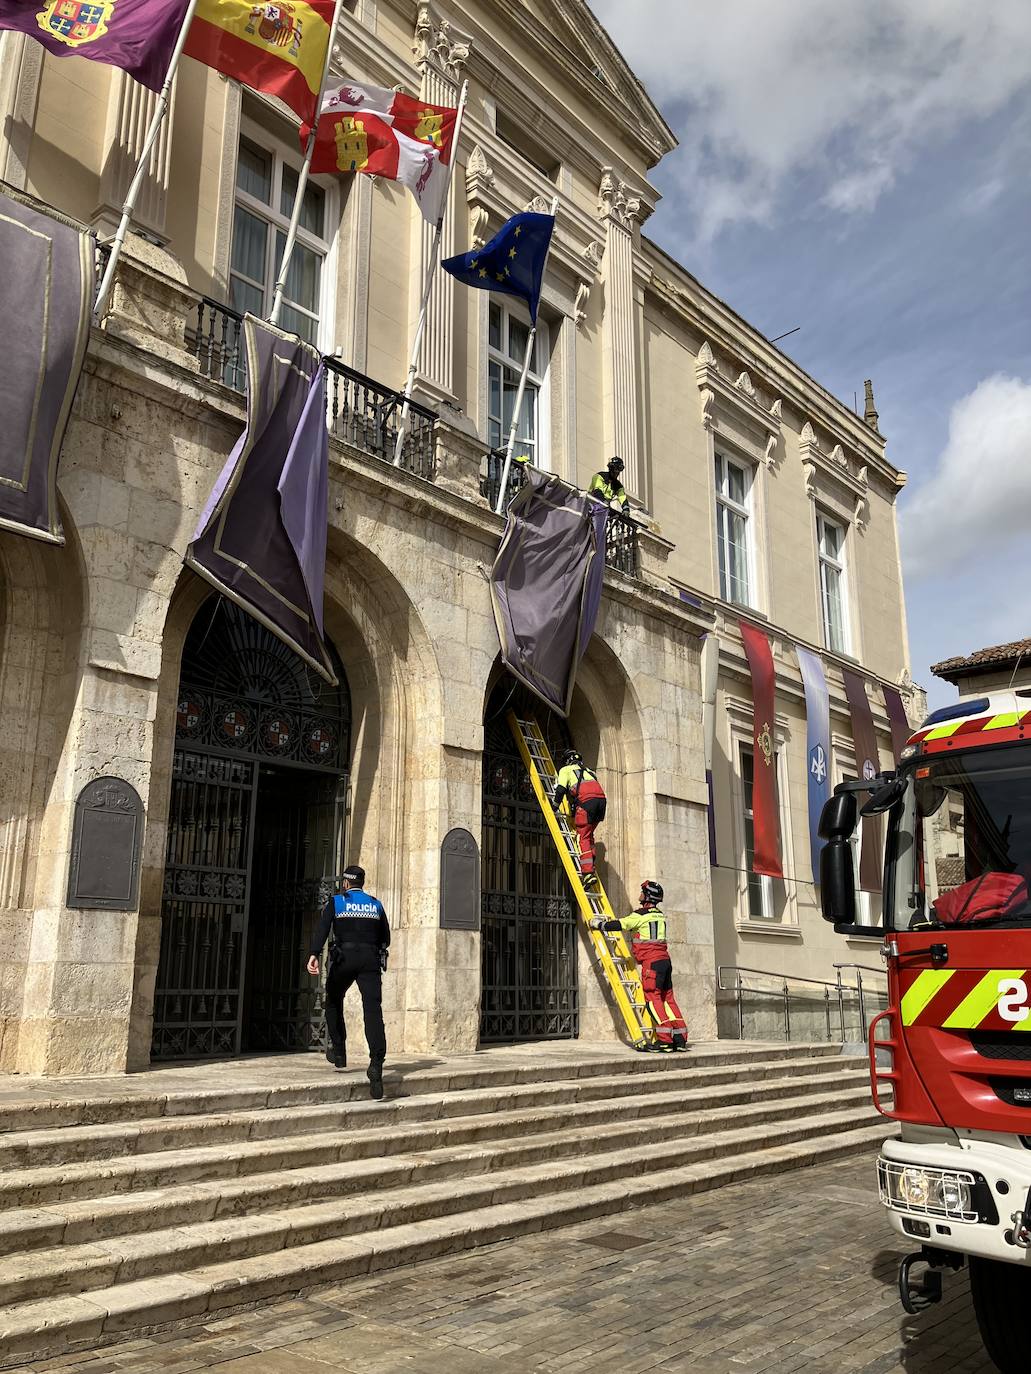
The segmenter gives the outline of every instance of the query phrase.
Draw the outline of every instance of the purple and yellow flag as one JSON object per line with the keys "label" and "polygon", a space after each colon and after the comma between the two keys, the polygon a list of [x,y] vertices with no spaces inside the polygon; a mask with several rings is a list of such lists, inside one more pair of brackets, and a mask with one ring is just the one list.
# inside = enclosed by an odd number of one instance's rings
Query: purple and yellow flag
{"label": "purple and yellow flag", "polygon": [[121,68],[150,89],[160,91],[187,8],[189,0],[0,0],[0,28],[25,33],[37,40],[48,51],[57,56],[78,55]]}
{"label": "purple and yellow flag", "polygon": [[337,682],[323,637],[323,596],[327,535],[328,454],[325,373],[316,349],[248,314],[243,322],[247,364],[247,427],[227,460],[206,505],[186,555],[186,564],[274,633],[331,683]]}

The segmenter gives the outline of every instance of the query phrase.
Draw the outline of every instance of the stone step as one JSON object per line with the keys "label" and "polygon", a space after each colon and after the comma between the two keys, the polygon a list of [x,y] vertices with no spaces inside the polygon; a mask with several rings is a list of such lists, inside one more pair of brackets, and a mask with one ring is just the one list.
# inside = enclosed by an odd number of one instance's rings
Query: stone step
{"label": "stone step", "polygon": [[[547,1123],[519,1121],[520,1133],[505,1129],[506,1123],[499,1122],[494,1136],[474,1135],[470,1141],[463,1126],[481,1124],[480,1118],[445,1123],[433,1137],[425,1133],[398,1138],[388,1131],[362,1142],[366,1156],[271,1172],[256,1171],[241,1179],[171,1181],[158,1188],[97,1195],[82,1199],[50,1203],[44,1195],[36,1205],[0,1212],[0,1256],[64,1244],[76,1245],[152,1229],[196,1224],[227,1216],[251,1215],[263,1209],[301,1206],[321,1196],[347,1196],[370,1188],[405,1187],[417,1172],[438,1177],[474,1171],[468,1146],[474,1145],[482,1158],[476,1160],[475,1171],[496,1166],[496,1161],[538,1156],[544,1149],[552,1159],[579,1153],[587,1130],[598,1122],[573,1109],[550,1109]],[[601,1124],[612,1127],[600,1140],[602,1145],[627,1137],[651,1141],[667,1134],[687,1138],[711,1132],[842,1108],[869,1110],[868,1089],[851,1085],[827,1095],[782,1096],[759,1104],[702,1108],[672,1095],[658,1094],[641,1104],[638,1115],[620,1123],[621,1134],[616,1137],[611,1113],[602,1116]],[[536,1126],[552,1132],[541,1139]]]}
{"label": "stone step", "polygon": [[11,1132],[0,1138],[0,1174],[18,1170],[173,1151],[196,1146],[239,1143],[286,1136],[365,1128],[373,1118],[381,1126],[385,1112],[397,1123],[589,1102],[611,1102],[620,1113],[641,1109],[638,1104],[659,1091],[665,1096],[676,1088],[698,1100],[743,1101],[784,1092],[827,1091],[823,1084],[866,1076],[865,1060],[824,1058],[756,1066],[744,1082],[739,1068],[695,1069],[689,1066],[664,1072],[661,1079],[613,1076],[500,1090],[493,1089],[385,1099],[383,1103],[345,1102],[283,1110],[250,1110],[206,1116],[155,1119],[79,1127]]}
{"label": "stone step", "polygon": [[[547,1159],[542,1161],[539,1141],[528,1141],[501,1149],[443,1149],[423,1161],[418,1154],[403,1155],[379,1171],[363,1171],[360,1186],[345,1202],[337,1201],[159,1230],[156,1224],[141,1234],[45,1249],[0,1258],[0,1308],[40,1297],[80,1292],[199,1267],[215,1252],[223,1261],[305,1244],[441,1214],[440,1207],[453,1214],[496,1203],[492,1191],[533,1179],[538,1193],[551,1193],[597,1184],[646,1169],[649,1176],[718,1156],[727,1160],[731,1155],[853,1129],[871,1114],[869,1099],[846,1110],[830,1111],[820,1102],[814,1114],[804,1114],[806,1103],[786,1102],[772,1120],[767,1112],[747,1114],[735,1130],[732,1117],[716,1112],[690,1118],[667,1118],[606,1136],[585,1163],[579,1131],[564,1133],[559,1151],[548,1140]],[[420,1213],[426,1177],[434,1200],[430,1211]],[[379,1206],[368,1211],[369,1194],[378,1195]]]}
{"label": "stone step", "polygon": [[[27,1088],[0,1101],[0,1132],[96,1125],[240,1111],[291,1110],[296,1107],[367,1099],[368,1086],[363,1075],[347,1076],[331,1072],[319,1055],[298,1055],[297,1084],[235,1086],[227,1073],[225,1086],[177,1089],[176,1074],[189,1075],[193,1070],[165,1069],[169,1086],[166,1091],[132,1087],[132,1078],[119,1079],[115,1090],[82,1079],[63,1084],[59,1095],[50,1087],[51,1097],[39,1098]],[[751,1072],[761,1065],[797,1060],[842,1059],[840,1046],[834,1043],[762,1044],[731,1044],[693,1045],[686,1055],[637,1054],[615,1047],[611,1054],[550,1062],[492,1063],[489,1052],[446,1065],[405,1070],[401,1079],[406,1095],[517,1087],[521,1085],[578,1081],[601,1077],[676,1072],[686,1063],[700,1069],[727,1066]],[[399,1066],[388,1064],[388,1079],[399,1080]],[[210,1080],[211,1068],[195,1071]]]}
{"label": "stone step", "polygon": [[[835,1117],[800,1119],[788,1127],[766,1134],[766,1147],[726,1156],[727,1137],[720,1137],[717,1155],[687,1163],[684,1156],[663,1156],[661,1146],[648,1156],[648,1188],[642,1191],[640,1180],[641,1152],[631,1152],[620,1166],[618,1154],[604,1160],[605,1182],[584,1183],[567,1193],[540,1193],[551,1162],[492,1180],[499,1190],[497,1202],[458,1212],[435,1212],[427,1195],[422,1200],[431,1214],[418,1220],[405,1220],[404,1201],[394,1214],[398,1223],[241,1257],[225,1257],[221,1244],[233,1245],[227,1234],[221,1243],[218,1263],[132,1280],[74,1295],[31,1299],[0,1310],[0,1365],[11,1365],[25,1358],[42,1359],[122,1338],[126,1333],[297,1293],[325,1284],[707,1190],[747,1177],[757,1177],[874,1149],[889,1132],[888,1123],[856,1124],[854,1117],[834,1130]],[[600,1158],[583,1167],[582,1180],[604,1163]],[[514,1199],[512,1190],[532,1188],[532,1194]],[[575,1187],[575,1176],[565,1178],[564,1187]],[[438,1206],[446,1200],[438,1190]]]}
{"label": "stone step", "polygon": [[[606,1125],[605,1134],[648,1138],[649,1133],[665,1129],[671,1114],[655,1104],[652,1113],[622,1121],[611,1108],[598,1117],[588,1107],[552,1108],[526,1112],[501,1112],[412,1124],[400,1131],[393,1122],[343,1134],[319,1133],[176,1150],[101,1161],[85,1161],[62,1166],[14,1170],[0,1177],[0,1218],[7,1208],[36,1208],[65,1202],[215,1180],[224,1187],[227,1180],[252,1175],[383,1159],[390,1156],[474,1144],[488,1144],[497,1152],[516,1149],[553,1152],[579,1148],[588,1125]],[[740,1118],[771,1119],[783,1112],[784,1098],[777,1097],[753,1107],[729,1106],[719,1120],[724,1123]],[[823,1108],[845,1100],[868,1101],[869,1090],[864,1080],[813,1100]],[[572,1131],[562,1128],[586,1113],[594,1119]],[[702,1120],[706,1114],[696,1112],[677,1120]],[[802,1098],[793,1101],[792,1111],[805,1104]]]}

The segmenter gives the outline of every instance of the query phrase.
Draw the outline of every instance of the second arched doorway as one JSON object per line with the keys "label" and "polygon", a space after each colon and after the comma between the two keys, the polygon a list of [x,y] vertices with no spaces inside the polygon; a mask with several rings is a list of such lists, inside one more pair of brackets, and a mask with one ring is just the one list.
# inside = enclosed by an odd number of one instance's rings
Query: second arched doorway
{"label": "second arched doorway", "polygon": [[162,904],[161,944],[155,990],[152,1057],[156,1059],[222,1057],[241,1053],[315,1049],[324,1035],[321,984],[303,971],[317,911],[331,893],[342,864],[351,724],[350,696],[342,663],[330,647],[339,686],[330,687],[281,641],[228,600],[213,595],[196,614],[185,642],[178,698]]}
{"label": "second arched doorway", "polygon": [[508,711],[536,717],[554,755],[572,743],[566,723],[505,674],[491,693],[485,713],[482,812],[481,998],[480,1043],[496,1043],[577,1037],[579,1029],[576,904],[508,723]]}

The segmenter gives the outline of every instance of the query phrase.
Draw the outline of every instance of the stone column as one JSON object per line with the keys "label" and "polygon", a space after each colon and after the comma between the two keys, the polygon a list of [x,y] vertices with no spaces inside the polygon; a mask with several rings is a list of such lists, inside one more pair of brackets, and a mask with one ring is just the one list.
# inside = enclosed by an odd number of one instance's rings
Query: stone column
{"label": "stone column", "polygon": [[[142,152],[148,127],[157,105],[157,95],[131,78],[124,71],[116,70],[113,74],[109,97],[104,160],[100,183],[100,202],[93,214],[93,224],[111,231],[117,226],[123,202]],[[169,108],[149,160],[148,168],[133,216],[134,228],[145,231],[161,242],[165,242],[166,210],[170,175],[171,143],[175,102],[176,82],[172,88]]]}
{"label": "stone column", "polygon": [[606,232],[603,266],[605,301],[603,341],[606,432],[610,453],[600,456],[597,466],[602,466],[607,457],[617,453],[625,461],[624,482],[630,493],[639,494],[642,487],[639,454],[640,411],[637,358],[637,331],[635,326],[634,229],[641,213],[641,203],[614,174],[612,168],[604,168],[602,176],[599,209]]}
{"label": "stone column", "polygon": [[28,160],[42,71],[44,51],[41,46],[24,34],[9,31],[0,33],[0,179],[23,191],[27,185]]}
{"label": "stone column", "polygon": [[[448,20],[440,18],[434,6],[425,0],[418,7],[414,48],[416,63],[421,74],[420,97],[433,105],[455,106],[458,102],[464,67],[470,52],[470,40],[453,29]],[[431,291],[419,362],[419,386],[435,401],[454,398],[454,280],[449,275],[437,270]],[[413,205],[412,216],[416,236],[411,258],[416,269],[412,274],[413,302],[410,315],[411,339],[414,335],[422,291],[433,248],[434,230]],[[445,215],[440,251],[441,259],[455,253],[455,201],[453,184]],[[461,150],[455,147],[453,155],[457,160]]]}

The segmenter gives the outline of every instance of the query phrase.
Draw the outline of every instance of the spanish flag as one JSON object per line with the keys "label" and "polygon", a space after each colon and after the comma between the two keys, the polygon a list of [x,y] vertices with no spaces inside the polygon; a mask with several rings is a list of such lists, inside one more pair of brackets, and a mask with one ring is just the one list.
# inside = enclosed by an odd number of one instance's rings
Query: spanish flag
{"label": "spanish flag", "polygon": [[313,120],[332,27],[335,0],[277,0],[273,3],[252,3],[248,0],[199,0],[185,48],[186,54],[254,89],[279,97],[308,124]]}

